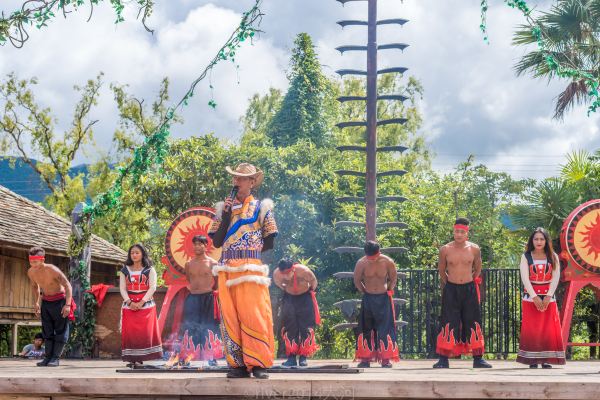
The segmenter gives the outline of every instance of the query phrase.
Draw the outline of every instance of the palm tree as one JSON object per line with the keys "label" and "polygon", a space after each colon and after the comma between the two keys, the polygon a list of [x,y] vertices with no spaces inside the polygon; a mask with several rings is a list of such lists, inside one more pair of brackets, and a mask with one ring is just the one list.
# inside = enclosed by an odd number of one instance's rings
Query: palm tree
{"label": "palm tree", "polygon": [[537,227],[543,227],[548,230],[552,238],[558,238],[562,227],[563,221],[569,214],[579,203],[579,195],[573,186],[562,179],[556,178],[548,178],[542,181],[525,196],[522,204],[514,206],[511,210],[510,215],[512,221],[518,226],[530,232]]}
{"label": "palm tree", "polygon": [[[552,56],[562,69],[576,69],[593,75],[597,80],[600,76],[600,0],[558,0],[549,12],[544,12],[536,19],[531,19],[529,24],[519,26],[513,37],[513,45],[530,45],[539,42],[533,29],[538,26],[543,34],[542,39],[546,52],[539,49],[529,52],[520,59],[514,67],[518,76],[529,73],[536,77],[547,77],[548,81],[557,78],[556,72],[548,66],[547,55]],[[573,78],[564,90],[559,94],[556,102],[554,118],[562,119],[567,111],[577,104],[587,103],[590,99],[590,89],[584,79]]]}
{"label": "palm tree", "polygon": [[564,220],[578,205],[595,198],[600,198],[600,149],[593,154],[586,151],[575,151],[567,155],[566,163],[561,166],[560,177],[549,178],[540,182],[525,195],[521,204],[514,206],[510,211],[510,219],[519,227],[529,231],[539,226],[547,228],[553,238],[558,238]]}
{"label": "palm tree", "polygon": [[579,196],[580,203],[593,199],[600,198],[600,148],[594,155],[584,150],[570,153],[567,157],[567,162],[561,168],[561,178],[568,183],[574,186]]}

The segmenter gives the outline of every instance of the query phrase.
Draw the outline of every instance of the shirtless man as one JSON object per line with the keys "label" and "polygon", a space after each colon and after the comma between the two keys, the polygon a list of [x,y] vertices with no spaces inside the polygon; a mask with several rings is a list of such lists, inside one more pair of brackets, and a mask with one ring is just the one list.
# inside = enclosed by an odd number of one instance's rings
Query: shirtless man
{"label": "shirtless man", "polygon": [[481,323],[478,286],[482,267],[481,252],[479,246],[468,241],[469,220],[465,218],[457,218],[454,227],[454,240],[440,248],[438,266],[442,291],[442,303],[441,330],[437,338],[437,353],[440,358],[433,368],[449,368],[448,357],[459,357],[463,354],[470,354],[474,355],[473,368],[492,368],[482,357],[484,352],[484,341]]}
{"label": "shirtless man", "polygon": [[206,254],[206,248],[208,244],[208,238],[197,234],[192,240],[194,247],[194,257],[185,264],[186,277],[189,283],[188,288],[190,293],[185,299],[181,332],[192,338],[195,346],[201,345],[202,349],[200,359],[208,362],[210,366],[217,366],[216,360],[223,357],[222,343],[219,332],[219,319],[216,295],[216,281],[213,275],[213,267],[217,262]]}
{"label": "shirtless man", "polygon": [[369,368],[371,361],[380,361],[382,368],[392,368],[392,362],[400,361],[396,339],[395,316],[393,301],[393,294],[397,279],[396,265],[392,259],[379,253],[380,248],[378,243],[374,241],[367,241],[364,247],[365,255],[357,262],[354,272],[354,283],[357,290],[363,294],[359,319],[357,345],[355,360],[360,360],[358,368]]}
{"label": "shirtless man", "polygon": [[[282,316],[282,326],[281,335],[285,343],[285,349],[288,360],[281,365],[288,367],[301,366],[307,366],[307,357],[311,357],[319,349],[316,343],[314,329],[320,322],[320,316],[315,294],[318,282],[313,272],[307,267],[298,263],[294,263],[288,259],[281,259],[273,273],[273,281],[284,293],[281,310]],[[298,364],[296,359],[299,355]]]}
{"label": "shirtless man", "polygon": [[59,268],[53,265],[45,263],[45,251],[39,247],[34,247],[29,250],[29,261],[31,266],[27,273],[30,279],[36,300],[35,309],[36,316],[41,314],[42,326],[42,332],[45,342],[45,356],[43,360],[37,363],[37,366],[59,366],[59,359],[69,335],[69,320],[74,320],[74,312],[75,308],[72,296],[72,289],[68,280]]}

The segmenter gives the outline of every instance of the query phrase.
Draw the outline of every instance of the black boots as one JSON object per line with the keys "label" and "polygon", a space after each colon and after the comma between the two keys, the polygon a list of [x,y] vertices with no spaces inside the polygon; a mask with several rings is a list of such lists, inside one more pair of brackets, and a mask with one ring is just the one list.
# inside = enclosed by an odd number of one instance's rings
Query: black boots
{"label": "black boots", "polygon": [[65,345],[65,343],[61,342],[54,342],[53,346],[52,357],[47,364],[48,367],[55,367],[59,366],[59,360]]}
{"label": "black boots", "polygon": [[287,367],[295,367],[298,365],[296,359],[296,355],[290,355],[286,361],[282,363],[282,366]]}
{"label": "black boots", "polygon": [[252,373],[255,378],[260,379],[268,379],[269,377],[269,375],[267,373],[265,368],[257,367],[253,367],[252,369]]}
{"label": "black boots", "polygon": [[[473,368],[492,368],[492,366],[483,359],[482,356],[475,356],[473,360]],[[438,362],[433,365],[433,368],[439,369],[440,368],[449,368],[449,361],[447,357],[441,356],[440,357],[438,361]]]}
{"label": "black boots", "polygon": [[437,369],[444,368],[449,368],[449,362],[447,357],[441,356],[440,357],[438,361],[438,362],[433,365],[433,368]]}
{"label": "black boots", "polygon": [[473,362],[473,368],[492,368],[492,366],[483,359],[482,356],[475,356]]}
{"label": "black boots", "polygon": [[53,351],[54,341],[52,340],[46,340],[45,343],[45,354],[44,359],[36,364],[36,365],[41,367],[43,366],[47,366],[53,356]]}
{"label": "black boots", "polygon": [[[543,363],[541,364],[543,369],[551,369],[552,367],[552,365],[548,363]],[[528,367],[533,369],[538,368],[538,364],[532,364]]]}
{"label": "black boots", "polygon": [[[250,373],[248,372],[246,367],[239,367],[237,368],[231,368],[227,374],[227,378],[246,378],[250,377]],[[267,373],[265,368],[257,367],[252,367],[252,374],[255,378],[260,379],[266,379],[270,376]]]}
{"label": "black boots", "polygon": [[247,367],[239,367],[237,368],[231,368],[229,372],[226,374],[227,378],[248,378],[250,375],[246,368]]}
{"label": "black boots", "polygon": [[295,366],[305,367],[308,365],[307,362],[307,357],[305,356],[300,356],[298,357],[298,361],[297,363],[296,356],[297,355],[290,355],[286,361],[282,363],[282,366],[287,367],[297,367]]}
{"label": "black boots", "polygon": [[43,367],[47,366],[50,361],[50,358],[46,358],[46,357],[41,361],[36,363],[37,366],[42,367]]}
{"label": "black boots", "polygon": [[361,361],[357,366],[357,368],[370,368],[370,362],[368,361]]}

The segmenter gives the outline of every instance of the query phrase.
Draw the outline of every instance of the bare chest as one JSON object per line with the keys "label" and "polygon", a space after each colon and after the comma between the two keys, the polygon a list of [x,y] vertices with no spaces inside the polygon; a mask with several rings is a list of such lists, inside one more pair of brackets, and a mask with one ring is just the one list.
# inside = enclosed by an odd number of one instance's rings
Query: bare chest
{"label": "bare chest", "polygon": [[212,275],[212,265],[209,263],[205,263],[200,262],[196,263],[192,263],[188,265],[187,270],[187,275],[196,277]]}
{"label": "bare chest", "polygon": [[364,270],[364,276],[367,278],[382,278],[386,277],[388,272],[386,266],[382,263],[376,262],[367,266]]}
{"label": "bare chest", "polygon": [[447,252],[446,259],[448,266],[472,266],[474,262],[475,258],[473,253],[470,248],[459,249],[455,248],[450,248]]}

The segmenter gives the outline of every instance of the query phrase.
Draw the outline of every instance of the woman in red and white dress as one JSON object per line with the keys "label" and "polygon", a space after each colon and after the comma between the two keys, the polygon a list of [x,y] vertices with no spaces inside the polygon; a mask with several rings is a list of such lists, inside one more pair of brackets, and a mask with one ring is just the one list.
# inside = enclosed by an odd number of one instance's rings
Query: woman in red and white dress
{"label": "woman in red and white dress", "polygon": [[525,253],[521,256],[520,273],[525,291],[522,300],[522,318],[519,349],[517,362],[529,365],[532,368],[537,368],[539,363],[544,368],[552,368],[551,364],[560,365],[565,365],[565,352],[557,305],[554,295],[560,279],[560,263],[558,257],[554,252],[549,235],[543,228],[536,228],[529,238]]}
{"label": "woman in red and white dress", "polygon": [[153,297],[157,282],[157,274],[152,265],[145,249],[141,244],[135,244],[128,250],[128,258],[120,274],[120,292],[123,298],[121,326],[122,336],[122,359],[134,364],[149,360],[162,358],[162,345],[158,327],[156,307]]}

